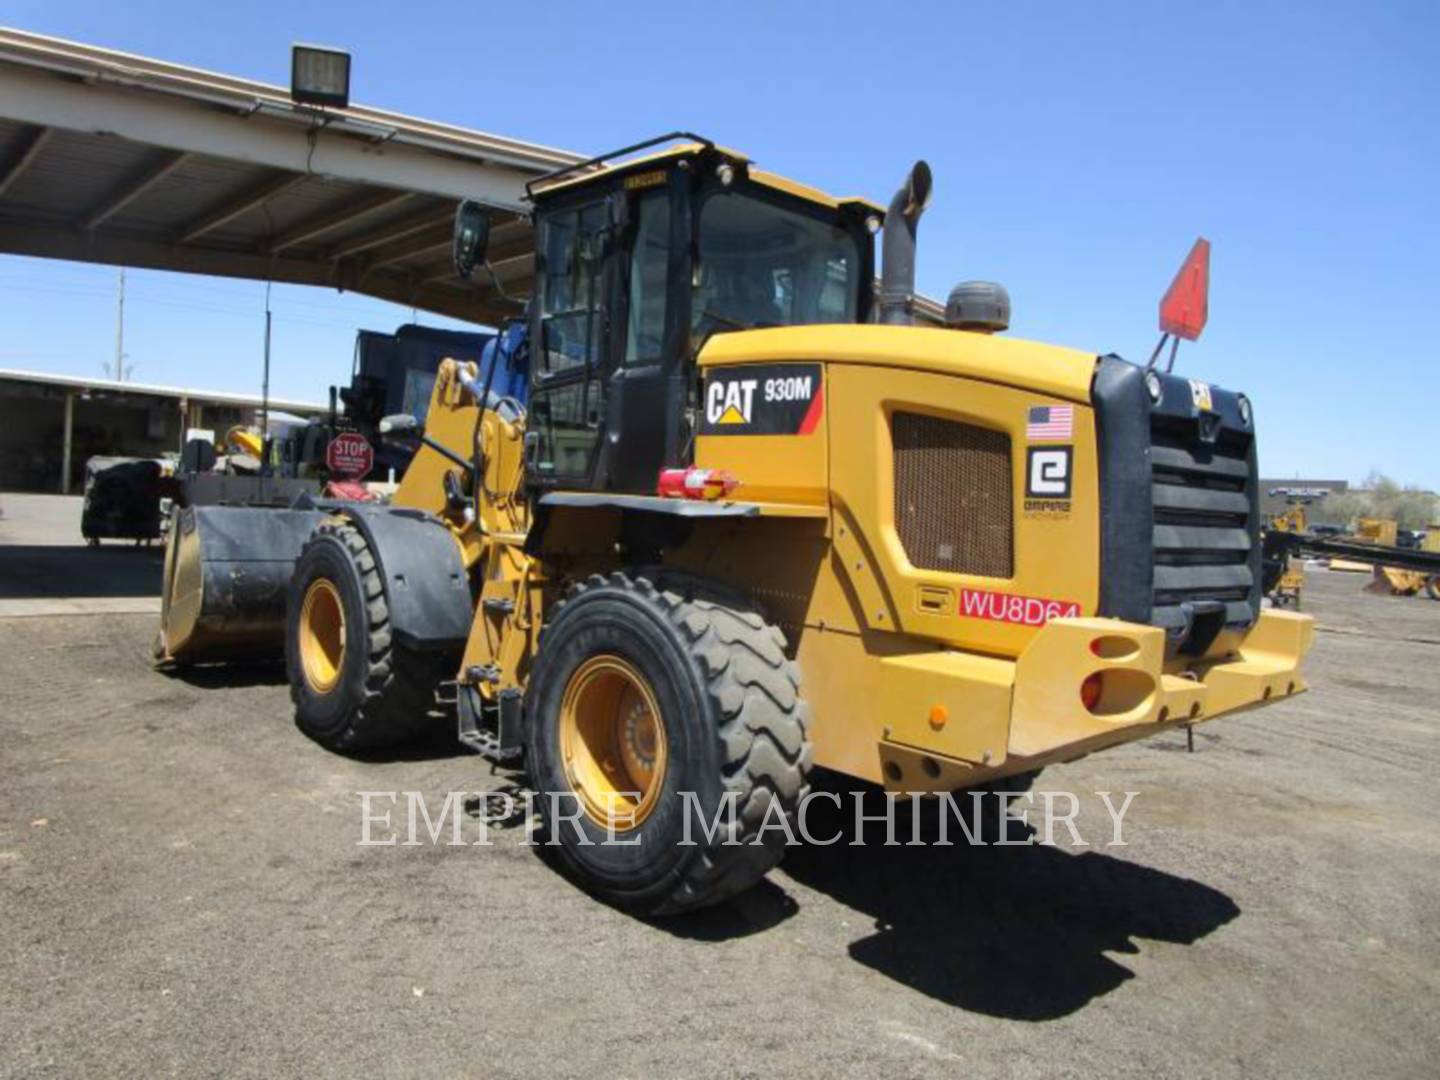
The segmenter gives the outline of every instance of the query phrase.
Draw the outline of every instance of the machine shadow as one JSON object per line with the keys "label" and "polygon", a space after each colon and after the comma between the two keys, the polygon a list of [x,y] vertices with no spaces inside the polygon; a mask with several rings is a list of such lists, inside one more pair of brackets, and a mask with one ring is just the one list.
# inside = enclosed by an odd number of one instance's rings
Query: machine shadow
{"label": "machine shadow", "polygon": [[[681,939],[710,943],[721,943],[765,932],[788,920],[799,912],[799,905],[782,887],[766,877],[735,897],[714,906],[672,915],[641,917],[641,921],[655,929]],[[558,887],[575,888],[574,883],[565,873],[555,849],[547,843],[548,837],[543,828],[536,831],[534,854],[559,880]],[[623,913],[623,909],[598,896],[592,896],[596,901]]]}
{"label": "machine shadow", "polygon": [[[985,1015],[1027,1021],[1050,1020],[1069,1015],[1132,978],[1133,972],[1104,954],[1137,952],[1135,938],[1190,945],[1239,916],[1240,909],[1229,896],[1207,885],[1095,851],[1074,854],[1059,848],[1024,843],[1032,831],[1016,822],[1007,839],[1025,846],[885,847],[883,828],[862,847],[848,847],[850,835],[834,846],[792,847],[782,866],[790,878],[874,919],[875,933],[850,945],[850,955],[859,963],[942,1002]],[[823,833],[816,823],[811,835],[826,837],[837,832],[828,822]]]}
{"label": "machine shadow", "polygon": [[792,896],[768,877],[738,895],[715,906],[684,914],[646,920],[652,925],[676,937],[703,942],[723,942],[770,930],[799,913],[799,906]]}
{"label": "machine shadow", "polygon": [[[415,740],[389,747],[332,752],[361,763],[380,764],[396,762],[427,762],[474,755],[479,764],[490,764],[457,739],[453,715],[436,706],[430,713],[431,727]],[[157,668],[160,674],[199,689],[209,690],[289,685],[285,661],[277,659],[242,660],[221,663],[181,664]]]}
{"label": "machine shadow", "polygon": [[233,689],[263,686],[286,685],[287,679],[284,662],[268,659],[240,660],[221,663],[186,664],[166,664],[155,668],[157,673],[198,689]]}
{"label": "machine shadow", "polygon": [[473,757],[477,768],[489,769],[493,775],[497,767],[461,742],[457,737],[453,715],[434,710],[431,716],[432,726],[424,733],[414,740],[390,747],[343,752],[342,756],[361,763],[378,764],[401,762],[424,762],[445,760],[462,757]]}
{"label": "machine shadow", "polygon": [[[798,914],[799,906],[784,888],[766,877],[741,893],[717,905],[679,914],[641,917],[641,921],[655,929],[682,939],[712,943],[721,943],[767,931]],[[490,828],[506,830],[526,828],[529,824],[522,808],[527,790],[523,773],[502,769],[498,772],[509,775],[509,781],[493,791],[513,799],[514,812],[504,820],[488,819]],[[557,877],[557,887],[574,888],[575,884],[565,871],[556,847],[550,843],[552,835],[543,822],[535,822],[532,837],[534,855]],[[466,803],[465,812],[472,817],[482,814],[477,798]],[[623,913],[623,909],[592,893],[593,900]]]}
{"label": "machine shadow", "polygon": [[160,596],[164,554],[163,546],[142,547],[115,542],[94,548],[83,545],[0,545],[0,599],[84,598],[139,598]]}

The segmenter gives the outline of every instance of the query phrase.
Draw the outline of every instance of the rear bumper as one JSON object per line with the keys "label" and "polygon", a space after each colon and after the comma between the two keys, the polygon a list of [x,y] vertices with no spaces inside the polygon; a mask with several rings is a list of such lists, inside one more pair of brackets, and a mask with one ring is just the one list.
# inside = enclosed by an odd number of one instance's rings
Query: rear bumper
{"label": "rear bumper", "polygon": [[[886,787],[907,791],[947,791],[1073,759],[1103,748],[1143,738],[1170,727],[1201,722],[1217,716],[1288,697],[1306,688],[1299,668],[1313,641],[1314,621],[1309,615],[1266,609],[1234,652],[1219,658],[1165,661],[1165,631],[1154,627],[1101,618],[1059,618],[1047,624],[1015,662],[958,653],[930,653],[885,659],[887,718],[880,749]],[[1080,689],[1093,676],[1100,680],[1099,700],[1087,708]]]}

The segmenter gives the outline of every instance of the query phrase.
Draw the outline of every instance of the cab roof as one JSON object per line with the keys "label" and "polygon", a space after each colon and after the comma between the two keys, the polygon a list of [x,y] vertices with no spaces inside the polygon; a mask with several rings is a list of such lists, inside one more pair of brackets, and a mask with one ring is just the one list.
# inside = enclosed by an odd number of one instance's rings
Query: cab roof
{"label": "cab roof", "polygon": [[553,179],[542,178],[531,186],[531,196],[550,195],[559,191],[593,183],[598,179],[632,174],[654,166],[667,166],[680,159],[698,156],[708,150],[734,165],[743,168],[751,181],[818,205],[833,209],[851,208],[883,215],[884,207],[870,199],[857,196],[833,196],[817,188],[754,166],[750,158],[742,153],[722,146],[692,141],[686,141],[636,157],[586,167],[582,164],[571,171],[556,175]]}

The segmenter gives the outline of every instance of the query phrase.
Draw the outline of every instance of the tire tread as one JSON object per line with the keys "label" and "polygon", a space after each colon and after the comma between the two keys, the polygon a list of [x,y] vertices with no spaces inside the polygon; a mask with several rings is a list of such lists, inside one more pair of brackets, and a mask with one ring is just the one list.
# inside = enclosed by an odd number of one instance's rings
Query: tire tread
{"label": "tire tread", "polygon": [[663,569],[593,575],[572,586],[565,600],[551,610],[551,623],[568,606],[598,589],[617,589],[636,594],[661,613],[685,643],[705,684],[705,693],[719,722],[716,735],[722,751],[721,780],[726,793],[734,792],[737,811],[729,829],[722,825],[714,844],[704,847],[653,914],[669,914],[719,903],[751,885],[779,863],[784,853],[784,831],[773,827],[759,844],[756,840],[774,801],[791,821],[808,790],[812,756],[809,740],[809,709],[802,696],[799,668],[787,654],[785,637],[742,592],[696,576]]}
{"label": "tire tread", "polygon": [[[368,541],[356,526],[339,520],[320,523],[306,545],[337,542],[347,554],[358,576],[367,618],[366,663],[362,700],[338,732],[323,734],[307,727],[307,731],[331,748],[343,751],[378,749],[413,741],[426,729],[439,673],[434,664],[421,655],[393,643],[383,578]],[[298,709],[302,703],[298,677],[291,676],[291,697]]]}

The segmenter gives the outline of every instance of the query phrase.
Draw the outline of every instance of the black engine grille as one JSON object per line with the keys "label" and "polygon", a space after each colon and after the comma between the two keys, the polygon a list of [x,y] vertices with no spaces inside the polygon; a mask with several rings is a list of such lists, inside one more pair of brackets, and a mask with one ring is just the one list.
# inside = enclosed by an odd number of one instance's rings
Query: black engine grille
{"label": "black engine grille", "polygon": [[1260,614],[1258,487],[1254,435],[1248,408],[1238,394],[1159,372],[1149,373],[1159,400],[1148,390],[1145,370],[1110,355],[1099,361],[1092,393],[1098,422],[1101,483],[1101,615],[1165,627],[1172,651],[1203,654],[1223,629],[1252,626]]}
{"label": "black engine grille", "polygon": [[[1255,479],[1251,466],[1251,436],[1220,430],[1213,444],[1201,441],[1198,424],[1189,418],[1178,421],[1157,413],[1152,419],[1153,593],[1152,623],[1179,632],[1192,620],[1196,602],[1213,609],[1212,601],[1224,604],[1224,625],[1248,624],[1254,620],[1255,573],[1251,564],[1254,545],[1252,524]],[[1184,605],[1190,603],[1192,615],[1187,616]]]}

